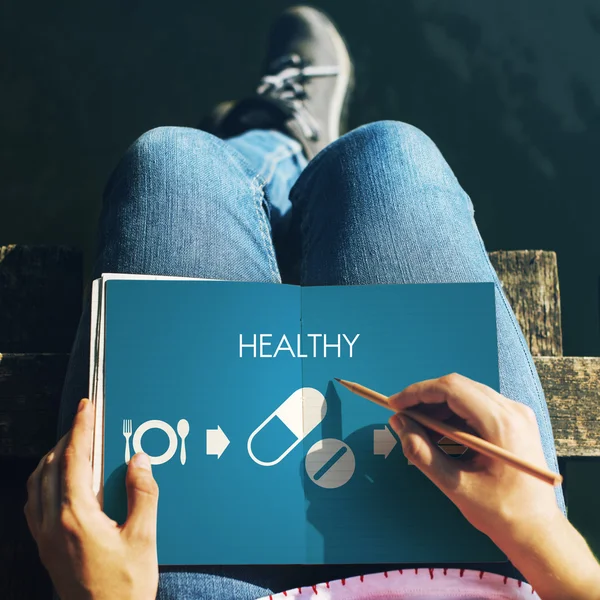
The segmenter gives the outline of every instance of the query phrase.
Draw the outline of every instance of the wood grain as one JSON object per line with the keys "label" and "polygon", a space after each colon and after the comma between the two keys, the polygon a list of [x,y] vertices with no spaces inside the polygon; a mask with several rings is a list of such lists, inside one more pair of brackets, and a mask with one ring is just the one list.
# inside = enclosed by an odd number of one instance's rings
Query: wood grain
{"label": "wood grain", "polygon": [[557,452],[559,457],[569,457],[600,456],[600,357],[533,357],[545,393],[553,428]]}
{"label": "wood grain", "polygon": [[489,253],[490,260],[495,269],[502,284],[504,292],[516,316],[533,356],[563,356],[560,295],[556,252],[537,250],[520,250],[518,251],[497,251]]}

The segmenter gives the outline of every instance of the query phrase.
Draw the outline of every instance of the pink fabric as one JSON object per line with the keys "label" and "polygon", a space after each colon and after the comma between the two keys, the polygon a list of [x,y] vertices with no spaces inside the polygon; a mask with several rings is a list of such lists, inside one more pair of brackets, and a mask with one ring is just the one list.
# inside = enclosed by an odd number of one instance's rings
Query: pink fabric
{"label": "pink fabric", "polygon": [[367,575],[318,584],[313,586],[295,589],[265,597],[259,600],[280,600],[297,598],[301,600],[394,600],[398,599],[423,600],[518,600],[528,599],[541,600],[529,584],[510,578],[488,572],[460,569],[420,568],[399,570]]}

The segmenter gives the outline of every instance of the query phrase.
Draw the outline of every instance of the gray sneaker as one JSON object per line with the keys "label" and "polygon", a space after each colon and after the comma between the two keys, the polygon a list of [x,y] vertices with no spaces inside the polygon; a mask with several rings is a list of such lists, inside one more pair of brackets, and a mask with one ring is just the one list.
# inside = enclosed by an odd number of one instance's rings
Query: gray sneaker
{"label": "gray sneaker", "polygon": [[254,95],[237,102],[224,102],[217,106],[210,116],[199,127],[224,139],[238,135],[250,129],[277,129],[301,142],[308,160],[341,135],[341,130],[345,125],[346,112],[353,81],[353,67],[346,45],[331,20],[318,10],[304,5],[285,10],[273,24],[269,38],[265,72]]}

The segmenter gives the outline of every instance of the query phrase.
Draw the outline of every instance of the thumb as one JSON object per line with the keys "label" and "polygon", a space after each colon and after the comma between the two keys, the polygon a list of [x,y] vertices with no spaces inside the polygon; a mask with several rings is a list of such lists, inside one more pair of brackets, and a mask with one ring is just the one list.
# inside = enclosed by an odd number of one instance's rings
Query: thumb
{"label": "thumb", "polygon": [[399,437],[402,445],[403,452],[407,459],[417,467],[435,484],[444,492],[454,486],[451,481],[456,477],[458,470],[458,465],[435,444],[422,426],[405,415],[399,413],[390,417],[389,424]]}
{"label": "thumb", "polygon": [[124,528],[128,535],[153,543],[156,541],[157,510],[159,492],[157,483],[153,477],[149,457],[143,453],[137,453],[129,462],[126,478],[126,483],[128,503],[128,516]]}

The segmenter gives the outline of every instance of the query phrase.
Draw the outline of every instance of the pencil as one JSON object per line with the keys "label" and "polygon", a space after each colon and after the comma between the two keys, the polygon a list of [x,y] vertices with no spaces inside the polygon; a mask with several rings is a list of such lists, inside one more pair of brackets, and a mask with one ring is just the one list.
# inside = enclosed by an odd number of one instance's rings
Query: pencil
{"label": "pencil", "polygon": [[[554,486],[562,483],[562,476],[544,468],[539,467],[494,444],[472,434],[462,431],[443,422],[411,409],[406,409],[399,412],[404,416],[406,416],[429,429],[446,436],[452,440],[484,455],[501,460],[507,464],[533,476]],[[388,398],[384,395],[368,388],[360,384],[334,378],[341,384],[352,392],[388,409],[393,410],[388,403]]]}

